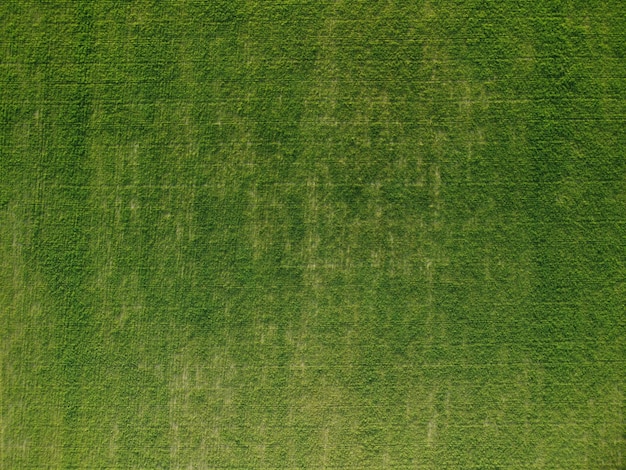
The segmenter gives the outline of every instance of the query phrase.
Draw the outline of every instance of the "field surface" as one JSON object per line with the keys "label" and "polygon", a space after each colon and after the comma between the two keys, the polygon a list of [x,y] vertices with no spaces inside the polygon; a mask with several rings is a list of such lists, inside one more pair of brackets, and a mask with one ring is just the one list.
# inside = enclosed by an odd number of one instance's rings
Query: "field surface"
{"label": "field surface", "polygon": [[0,468],[9,470],[54,468],[99,469],[626,469],[626,2],[619,0],[211,1],[4,1],[0,5]]}

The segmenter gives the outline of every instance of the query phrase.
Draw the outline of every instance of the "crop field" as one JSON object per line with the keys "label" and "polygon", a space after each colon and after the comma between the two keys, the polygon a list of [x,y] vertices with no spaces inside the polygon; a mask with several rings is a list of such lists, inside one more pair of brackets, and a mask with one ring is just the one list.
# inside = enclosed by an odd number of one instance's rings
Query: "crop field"
{"label": "crop field", "polygon": [[5,0],[0,3],[0,469],[626,469],[626,2],[619,0],[349,0],[67,1]]}

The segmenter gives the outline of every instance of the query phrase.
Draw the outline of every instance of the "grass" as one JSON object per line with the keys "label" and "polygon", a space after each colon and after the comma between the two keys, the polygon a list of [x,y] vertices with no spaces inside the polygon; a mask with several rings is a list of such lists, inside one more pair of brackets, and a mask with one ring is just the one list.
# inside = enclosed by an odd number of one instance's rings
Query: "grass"
{"label": "grass", "polygon": [[35,2],[8,0],[0,8],[0,468],[507,468],[620,469],[626,466],[624,286],[626,175],[624,120],[626,98],[624,2],[566,1],[274,2],[236,1]]}

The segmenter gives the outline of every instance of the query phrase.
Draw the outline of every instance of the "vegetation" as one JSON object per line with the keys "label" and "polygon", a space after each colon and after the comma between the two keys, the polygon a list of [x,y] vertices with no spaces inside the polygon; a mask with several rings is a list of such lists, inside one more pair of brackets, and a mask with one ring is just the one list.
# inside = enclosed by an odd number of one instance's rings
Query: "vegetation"
{"label": "vegetation", "polygon": [[347,468],[618,469],[626,467],[626,421],[625,226],[626,2],[617,1],[538,0],[390,1],[152,1],[46,2],[8,0],[0,4],[0,468]]}

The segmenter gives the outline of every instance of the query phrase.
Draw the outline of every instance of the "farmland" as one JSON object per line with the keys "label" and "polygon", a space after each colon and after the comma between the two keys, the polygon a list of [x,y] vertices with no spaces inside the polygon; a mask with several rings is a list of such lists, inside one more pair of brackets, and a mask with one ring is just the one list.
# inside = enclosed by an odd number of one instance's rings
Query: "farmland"
{"label": "farmland", "polygon": [[47,2],[7,0],[0,5],[0,468],[387,469],[622,469],[626,467],[626,283],[626,59],[626,3],[617,0],[453,1],[151,1]]}

